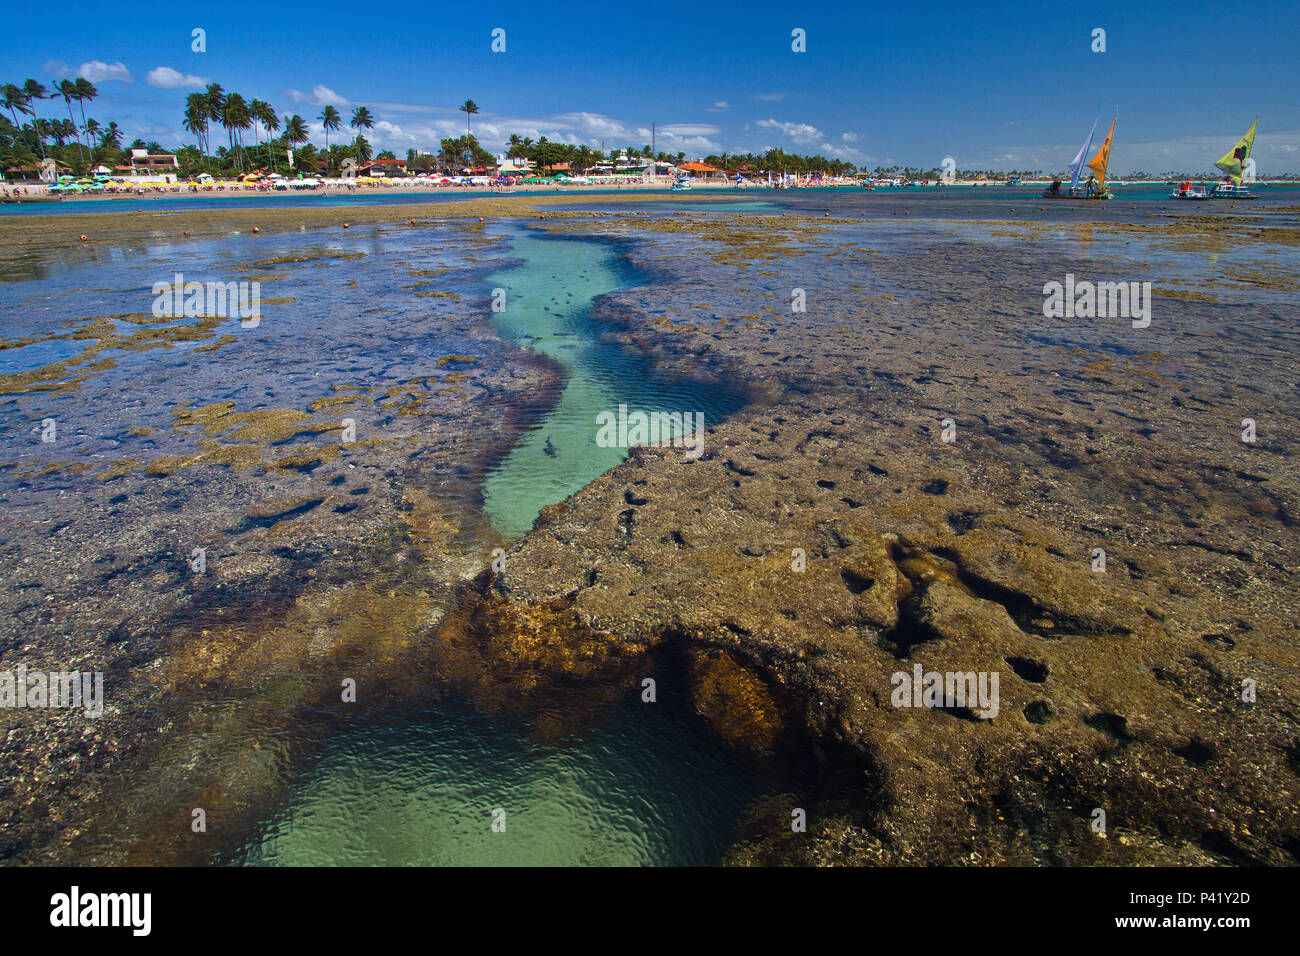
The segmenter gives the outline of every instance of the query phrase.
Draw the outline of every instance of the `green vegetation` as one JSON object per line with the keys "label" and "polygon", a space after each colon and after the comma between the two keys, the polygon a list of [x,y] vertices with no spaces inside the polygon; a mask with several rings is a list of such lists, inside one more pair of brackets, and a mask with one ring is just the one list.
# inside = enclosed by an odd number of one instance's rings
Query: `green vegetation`
{"label": "green vegetation", "polygon": [[[129,149],[144,149],[151,153],[175,153],[181,179],[207,172],[217,177],[233,177],[247,172],[336,175],[348,158],[368,163],[374,152],[363,134],[377,124],[368,106],[354,106],[348,125],[355,134],[350,141],[331,143],[331,135],[343,129],[344,118],[335,106],[327,104],[316,118],[323,126],[325,144],[323,150],[310,143],[306,119],[295,113],[282,118],[268,101],[226,91],[216,82],[186,97],[181,126],[195,142],[172,149],[138,139],[123,147],[123,131],[115,121],[104,125],[85,112],[100,92],[85,78],[60,80],[49,88],[29,77],[22,85],[0,85],[0,168],[36,168],[45,158],[57,161],[61,172],[85,177],[100,165],[113,169],[130,164]],[[788,174],[840,176],[856,174],[933,180],[943,176],[939,167],[879,166],[869,171],[842,160],[771,149],[763,153],[709,155],[703,161],[728,172],[756,176]],[[511,134],[505,154],[512,160],[528,160],[543,176],[565,171],[581,174],[617,163],[631,166],[652,161],[679,165],[687,155],[628,146],[611,152]],[[470,98],[456,109],[466,114],[466,135],[439,141],[437,152],[407,151],[407,167],[413,172],[461,173],[465,168],[493,168],[496,159],[472,134],[471,121],[481,108]],[[999,171],[963,169],[955,171],[958,179],[1042,178],[1042,170]],[[1154,175],[1138,172],[1114,178],[1166,180],[1203,177],[1199,174],[1167,172]],[[60,117],[56,102],[61,99],[67,119]],[[383,151],[377,158],[394,159],[392,151]]]}

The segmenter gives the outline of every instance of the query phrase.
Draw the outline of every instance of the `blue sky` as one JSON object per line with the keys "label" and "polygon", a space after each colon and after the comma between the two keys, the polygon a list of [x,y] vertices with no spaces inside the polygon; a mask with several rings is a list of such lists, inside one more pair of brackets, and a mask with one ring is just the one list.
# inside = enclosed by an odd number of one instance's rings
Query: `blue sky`
{"label": "blue sky", "polygon": [[[937,166],[949,155],[963,168],[1063,168],[1078,148],[1102,103],[1103,124],[1119,109],[1112,170],[1207,170],[1258,114],[1262,117],[1255,155],[1261,175],[1300,170],[1300,84],[1295,80],[1300,3],[1079,4],[1072,11],[1057,3],[819,5],[634,2],[599,12],[541,12],[512,3],[474,5],[468,12],[326,1],[310,5],[226,3],[213,13],[69,2],[0,38],[0,83],[86,74],[102,92],[88,112],[104,123],[114,119],[128,134],[172,145],[191,139],[179,130],[185,94],[209,80],[313,121],[325,103],[369,106],[380,124],[366,135],[378,149],[436,148],[438,138],[465,130],[456,105],[472,97],[482,109],[473,126],[483,145],[498,152],[509,133],[615,148],[649,143],[651,121],[659,125],[656,147],[672,153],[758,152],[770,147],[838,156],[861,165]],[[192,52],[191,29],[205,29],[207,52]],[[506,53],[491,52],[491,31],[506,30]],[[791,51],[793,29],[806,30],[807,52]],[[1092,52],[1094,28],[1106,30],[1106,53]],[[60,115],[63,103],[43,103],[44,115]],[[324,143],[318,121],[312,141]]]}

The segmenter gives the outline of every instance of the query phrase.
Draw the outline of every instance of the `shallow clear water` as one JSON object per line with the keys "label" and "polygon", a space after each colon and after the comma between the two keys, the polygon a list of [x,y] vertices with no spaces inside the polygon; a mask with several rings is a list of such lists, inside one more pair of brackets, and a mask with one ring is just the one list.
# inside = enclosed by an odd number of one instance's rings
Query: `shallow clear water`
{"label": "shallow clear water", "polygon": [[[346,237],[320,231],[100,249],[89,261],[57,262],[30,279],[0,285],[0,333],[13,342],[42,339],[0,351],[9,375],[79,356],[96,366],[76,389],[0,399],[28,413],[7,426],[35,465],[73,455],[97,469],[84,478],[92,495],[146,510],[110,520],[87,508],[72,515],[93,545],[114,552],[124,529],[147,519],[163,494],[223,537],[223,562],[264,560],[283,551],[255,520],[264,497],[273,512],[306,500],[282,525],[311,522],[336,536],[343,523],[387,520],[387,501],[428,488],[444,526],[466,530],[428,547],[434,575],[459,573],[437,564],[450,553],[473,571],[489,552],[475,513],[483,492],[495,534],[521,535],[543,506],[561,500],[622,460],[628,449],[596,446],[596,414],[625,403],[637,409],[699,412],[716,425],[740,400],[657,369],[633,350],[605,341],[590,304],[601,294],[645,282],[608,242],[546,237],[503,224],[491,236],[456,226],[359,230]],[[246,589],[211,597],[227,614],[282,635],[270,670],[222,677],[246,681],[247,695],[159,702],[181,710],[200,702],[204,713],[181,731],[167,764],[136,774],[87,839],[105,852],[167,842],[148,810],[185,797],[184,765],[218,768],[231,803],[268,808],[222,859],[234,863],[712,863],[718,860],[756,786],[753,776],[688,708],[641,704],[639,697],[603,711],[590,728],[559,740],[538,740],[516,719],[447,702],[440,689],[389,700],[383,717],[352,721],[346,729],[302,717],[297,692],[323,664],[294,650],[303,632],[313,648],[329,648],[334,618],[320,626],[281,621]],[[312,423],[353,414],[363,442],[312,468],[262,477],[258,469],[186,466],[163,478],[141,470],[160,455],[192,455],[208,436],[177,419],[175,411],[228,403],[241,414],[299,414],[315,403],[355,394],[374,399],[317,411]],[[261,282],[265,313],[255,329],[228,318],[193,338],[149,338],[145,348],[121,348],[133,336],[183,332],[198,320],[153,319],[151,287],[182,270],[187,279],[223,281],[250,276]],[[265,461],[335,439],[296,425],[254,440]],[[362,646],[418,647],[426,617],[368,630]],[[68,517],[54,484],[40,481],[22,499],[32,528],[50,512]],[[26,434],[28,417],[53,416],[76,447],[47,447]],[[488,477],[461,462],[506,440],[497,468]],[[365,582],[382,573],[358,557],[349,578],[365,601]],[[486,329],[488,291],[505,288],[508,306]],[[125,476],[103,483],[97,473],[122,458],[129,462]],[[497,805],[507,810],[507,833],[493,833],[488,814]],[[165,546],[140,566],[168,568]],[[520,346],[557,363],[557,379]],[[383,654],[362,649],[358,668]],[[542,419],[519,437],[514,423]]]}
{"label": "shallow clear water", "polygon": [[540,510],[573,494],[627,457],[627,446],[600,447],[597,418],[602,412],[617,415],[622,404],[630,411],[702,413],[706,425],[714,425],[741,405],[737,396],[655,372],[644,358],[616,344],[600,342],[601,329],[590,319],[590,304],[598,295],[639,282],[620,259],[615,248],[605,243],[539,237],[520,232],[511,237],[511,252],[524,261],[487,277],[491,287],[505,289],[505,310],[493,316],[497,333],[558,361],[565,369],[565,386],[557,404],[539,424],[524,434],[502,464],[487,477],[484,488],[485,510],[494,527],[511,539],[528,531]]}
{"label": "shallow clear water", "polygon": [[63,340],[46,340],[0,350],[0,374],[7,375],[33,370],[72,358],[83,350],[80,342]]}
{"label": "shallow clear water", "polygon": [[[735,834],[738,817],[756,792],[754,778],[730,751],[665,703],[647,704],[635,696],[616,706],[603,725],[555,743],[534,742],[509,720],[447,705],[418,714],[393,727],[371,726],[331,739],[315,766],[292,787],[284,803],[254,836],[222,858],[222,862],[250,865],[702,865],[717,863]],[[493,831],[494,811],[504,811],[504,831]]]}
{"label": "shallow clear water", "polygon": [[[700,720],[669,701],[646,705],[634,693],[594,726],[556,742],[538,742],[509,718],[485,716],[448,703],[389,725],[368,724],[330,740],[275,813],[226,860],[242,864],[473,865],[696,865],[716,863],[731,841],[744,805],[758,792],[755,778]],[[596,415],[625,403],[635,408],[701,411],[713,423],[740,404],[735,397],[653,373],[644,359],[620,346],[603,343],[589,309],[596,296],[640,281],[608,243],[540,237],[519,228],[508,234],[514,264],[486,278],[489,287],[505,289],[506,309],[493,317],[498,333],[560,363],[566,382],[557,403],[538,426],[525,433],[484,485],[485,510],[495,527],[508,537],[525,533],[540,509],[578,490],[626,456],[626,447],[598,447]],[[492,830],[492,812],[505,810],[505,832]]]}

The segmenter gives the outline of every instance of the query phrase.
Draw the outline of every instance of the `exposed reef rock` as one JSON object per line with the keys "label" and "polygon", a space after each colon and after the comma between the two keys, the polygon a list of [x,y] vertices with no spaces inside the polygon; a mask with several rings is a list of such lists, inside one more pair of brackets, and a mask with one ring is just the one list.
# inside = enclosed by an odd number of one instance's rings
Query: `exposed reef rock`
{"label": "exposed reef rock", "polygon": [[[1005,277],[1100,269],[1054,247],[1003,249],[995,267],[984,251],[940,243],[870,260],[874,284],[902,294],[860,297],[806,271],[811,254],[790,260],[782,244],[811,227],[783,223],[769,253],[781,278],[688,318],[689,300],[718,301],[711,284],[732,267],[752,273],[765,248],[750,240],[748,263],[733,263],[718,225],[636,223],[664,237],[643,255],[652,270],[684,232],[703,241],[690,278],[677,274],[640,328],[626,318],[648,310],[625,295],[617,335],[640,342],[656,324],[662,364],[692,369],[706,352],[756,398],[753,408],[708,431],[705,455],[695,462],[666,449],[639,449],[621,466],[542,515],[531,534],[511,550],[496,589],[522,612],[561,597],[583,631],[629,649],[675,640],[694,658],[725,661],[726,676],[691,687],[696,706],[727,737],[761,751],[772,698],[780,698],[821,758],[820,784],[758,802],[730,858],[735,863],[1294,864],[1300,856],[1297,766],[1300,661],[1293,622],[1299,609],[1295,408],[1277,376],[1254,376],[1296,338],[1279,311],[1254,305],[1225,320],[1222,307],[1183,303],[1149,342],[1150,356],[1100,374],[1087,358],[1121,330],[1039,331],[1037,288],[1007,289]],[[998,673],[1001,705],[990,720],[962,707],[895,707],[891,675],[923,671]],[[833,299],[804,316],[781,316],[781,296],[797,285]],[[1243,407],[1270,417],[1270,441],[1250,447],[1236,435]],[[790,832],[790,811],[808,809],[808,833]],[[1215,347],[1237,350],[1230,370],[1216,361]],[[943,441],[944,418],[958,425],[956,441]]]}

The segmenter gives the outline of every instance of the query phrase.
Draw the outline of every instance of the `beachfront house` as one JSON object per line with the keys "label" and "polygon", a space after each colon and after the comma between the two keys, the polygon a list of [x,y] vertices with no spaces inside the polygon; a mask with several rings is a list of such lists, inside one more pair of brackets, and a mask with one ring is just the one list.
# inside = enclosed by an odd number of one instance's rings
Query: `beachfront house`
{"label": "beachfront house", "polygon": [[128,170],[130,179],[141,182],[162,183],[176,182],[178,176],[179,164],[174,154],[150,154],[146,149],[131,149]]}
{"label": "beachfront house", "polygon": [[498,155],[498,168],[500,175],[506,176],[517,175],[530,175],[534,169],[534,165],[532,161],[524,157],[514,158]]}
{"label": "beachfront house", "polygon": [[366,175],[374,177],[404,177],[408,175],[408,167],[407,160],[394,158],[375,159],[369,163],[359,165],[356,170],[358,175]]}
{"label": "beachfront house", "polygon": [[71,168],[60,162],[49,159],[42,164],[7,167],[4,171],[4,178],[8,183],[17,184],[29,184],[52,183],[60,176],[71,174]]}
{"label": "beachfront house", "polygon": [[679,165],[677,169],[688,174],[693,179],[724,182],[729,181],[729,175],[726,171],[714,166],[701,162],[686,162]]}

